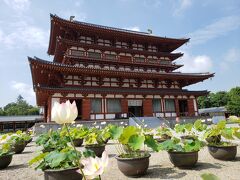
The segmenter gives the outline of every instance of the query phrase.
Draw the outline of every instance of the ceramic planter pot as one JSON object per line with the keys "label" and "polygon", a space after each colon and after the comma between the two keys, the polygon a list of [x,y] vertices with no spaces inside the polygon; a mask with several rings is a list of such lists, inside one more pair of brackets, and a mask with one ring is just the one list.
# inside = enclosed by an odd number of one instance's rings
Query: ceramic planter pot
{"label": "ceramic planter pot", "polygon": [[42,150],[43,153],[50,152],[56,150],[53,148],[45,149],[47,148],[43,149]]}
{"label": "ceramic planter pot", "polygon": [[104,152],[105,148],[105,144],[103,145],[85,145],[85,148],[93,151],[97,157],[101,157],[103,152]]}
{"label": "ceramic planter pot", "polygon": [[221,139],[221,135],[217,135],[219,136],[213,136],[206,138],[206,141],[209,143],[220,143]]}
{"label": "ceramic planter pot", "polygon": [[173,165],[177,167],[184,168],[189,168],[195,166],[196,162],[197,164],[198,158],[198,151],[194,152],[168,152],[170,160]]}
{"label": "ceramic planter pot", "polygon": [[14,155],[10,154],[12,155],[8,155],[0,156],[0,169],[3,169],[8,167],[12,160],[12,156]]}
{"label": "ceramic planter pot", "polygon": [[159,138],[154,139],[159,143],[161,143],[169,139]]}
{"label": "ceramic planter pot", "polygon": [[16,153],[14,154],[19,154],[23,152],[25,148],[26,145],[24,141],[22,142],[21,142],[14,144],[13,149],[13,151]]}
{"label": "ceramic planter pot", "polygon": [[74,138],[73,143],[76,147],[80,147],[83,143],[83,139],[75,139]]}
{"label": "ceramic planter pot", "polygon": [[184,140],[195,140],[196,138],[196,137],[189,135],[185,135],[187,136],[181,136],[181,139]]}
{"label": "ceramic planter pot", "polygon": [[31,138],[26,142],[28,143],[32,142],[33,138]]}
{"label": "ceramic planter pot", "polygon": [[77,173],[78,169],[79,168],[69,168],[71,169],[59,170],[50,170],[52,169],[46,170],[44,172],[44,179],[47,180],[80,180],[82,179],[82,175],[78,172]]}
{"label": "ceramic planter pot", "polygon": [[232,146],[220,146],[208,145],[208,150],[212,157],[214,157],[216,159],[228,161],[230,160],[234,160],[236,156],[237,152],[237,145],[233,144]]}
{"label": "ceramic planter pot", "polygon": [[146,174],[147,170],[149,166],[149,159],[151,155],[149,154],[148,156],[137,158],[124,158],[117,156],[115,157],[117,160],[118,167],[121,172],[126,176],[133,177],[139,177],[145,174]]}

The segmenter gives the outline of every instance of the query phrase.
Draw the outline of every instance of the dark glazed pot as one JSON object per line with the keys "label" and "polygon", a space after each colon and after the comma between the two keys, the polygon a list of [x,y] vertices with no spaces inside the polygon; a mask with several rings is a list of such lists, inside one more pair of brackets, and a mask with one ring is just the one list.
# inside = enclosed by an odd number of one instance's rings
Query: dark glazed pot
{"label": "dark glazed pot", "polygon": [[46,170],[44,172],[44,179],[47,180],[80,180],[82,179],[82,175],[78,172],[77,173],[78,169],[79,168],[69,168],[71,169],[59,170],[50,170],[52,169]]}
{"label": "dark glazed pot", "polygon": [[194,152],[168,152],[171,163],[175,166],[181,168],[189,168],[195,166],[196,162],[197,164],[198,158],[198,151]]}
{"label": "dark glazed pot", "polygon": [[154,139],[159,143],[161,143],[167,140],[168,140],[170,139],[159,138]]}
{"label": "dark glazed pot", "polygon": [[185,135],[187,136],[181,136],[181,139],[184,140],[195,140],[196,138],[196,137],[189,135]]}
{"label": "dark glazed pot", "polygon": [[105,144],[100,146],[98,145],[85,145],[85,148],[93,151],[97,157],[101,157],[103,152],[104,152],[105,148]]}
{"label": "dark glazed pot", "polygon": [[75,139],[74,138],[73,143],[76,147],[80,147],[83,143],[83,139]]}
{"label": "dark glazed pot", "polygon": [[1,156],[0,159],[0,169],[3,169],[8,167],[12,160],[12,156],[14,155],[3,155],[5,156]]}
{"label": "dark glazed pot", "polygon": [[13,149],[13,151],[16,153],[14,154],[19,154],[23,152],[25,148],[26,145],[25,142],[20,142],[22,143],[18,143],[14,144]]}
{"label": "dark glazed pot", "polygon": [[26,142],[28,143],[32,142],[33,138],[31,138]]}
{"label": "dark glazed pot", "polygon": [[139,158],[122,158],[118,156],[116,156],[118,167],[121,172],[126,176],[133,177],[139,177],[145,174],[146,174],[147,170],[149,166],[149,158],[151,155],[149,154],[148,156]]}
{"label": "dark glazed pot", "polygon": [[221,135],[217,135],[219,136],[213,136],[206,138],[206,141],[209,143],[220,143],[221,139]]}
{"label": "dark glazed pot", "polygon": [[214,157],[216,159],[228,161],[230,160],[234,160],[236,156],[237,152],[237,145],[228,146],[224,146],[220,147],[218,146],[208,145],[208,150],[212,157]]}

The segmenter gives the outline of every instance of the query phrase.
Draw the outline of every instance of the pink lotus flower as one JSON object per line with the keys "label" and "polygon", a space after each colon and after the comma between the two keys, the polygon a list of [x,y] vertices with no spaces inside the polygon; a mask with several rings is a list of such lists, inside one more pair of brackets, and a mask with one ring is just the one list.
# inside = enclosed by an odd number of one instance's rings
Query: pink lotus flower
{"label": "pink lotus flower", "polygon": [[60,124],[73,123],[76,118],[77,118],[78,114],[77,106],[76,105],[75,101],[71,104],[69,100],[65,103],[61,103],[55,102],[51,112],[51,119],[57,123]]}
{"label": "pink lotus flower", "polygon": [[91,157],[86,158],[81,160],[81,164],[85,167],[82,170],[87,179],[93,179],[97,177],[102,174],[103,174],[105,168],[107,167],[108,163],[108,155],[106,151],[104,151],[102,155],[102,158],[96,157],[95,158]]}

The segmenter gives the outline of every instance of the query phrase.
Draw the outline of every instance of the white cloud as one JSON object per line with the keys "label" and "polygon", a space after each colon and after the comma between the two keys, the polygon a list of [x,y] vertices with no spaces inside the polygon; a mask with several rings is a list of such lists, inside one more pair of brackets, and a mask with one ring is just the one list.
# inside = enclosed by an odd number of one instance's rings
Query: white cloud
{"label": "white cloud", "polygon": [[[192,0],[178,0],[178,2],[174,1],[174,9],[173,16],[178,16],[183,14],[184,12],[185,11],[191,7],[192,5]],[[176,4],[178,5],[175,5]]]}
{"label": "white cloud", "polygon": [[212,67],[212,61],[210,57],[206,55],[203,55],[193,56],[186,52],[185,52],[183,57],[182,58],[178,60],[178,64],[182,64],[185,65],[178,70],[176,71],[180,71],[186,73],[197,73],[210,72]]}
{"label": "white cloud", "polygon": [[135,31],[140,31],[140,28],[138,26],[135,26],[131,27],[122,28],[125,29]]}
{"label": "white cloud", "polygon": [[189,34],[189,37],[191,37],[191,45],[200,44],[207,42],[207,41],[218,37],[226,34],[231,31],[238,29],[240,26],[240,16],[229,16],[227,17],[226,17],[219,19],[213,23],[205,27],[194,32]]}
{"label": "white cloud", "polygon": [[4,31],[0,29],[0,42],[8,48],[17,48],[22,47],[35,48],[42,47],[46,48],[48,44],[48,38],[49,32],[42,29],[36,26],[30,24],[25,21],[21,21],[19,22],[10,24],[6,24],[6,26],[10,26],[6,29],[10,29]]}
{"label": "white cloud", "polygon": [[220,64],[220,68],[223,70],[229,70],[231,65],[235,65],[236,62],[240,62],[240,49],[232,48],[230,49],[226,52],[226,53],[223,58],[223,60]]}
{"label": "white cloud", "polygon": [[9,7],[18,12],[21,11],[27,11],[25,10],[29,9],[30,5],[30,0],[4,0],[4,1]]}
{"label": "white cloud", "polygon": [[22,95],[27,102],[34,105],[35,103],[36,105],[35,98],[35,94],[33,90],[33,87],[31,85],[21,82],[12,81],[11,84],[11,88],[17,91],[17,93]]}

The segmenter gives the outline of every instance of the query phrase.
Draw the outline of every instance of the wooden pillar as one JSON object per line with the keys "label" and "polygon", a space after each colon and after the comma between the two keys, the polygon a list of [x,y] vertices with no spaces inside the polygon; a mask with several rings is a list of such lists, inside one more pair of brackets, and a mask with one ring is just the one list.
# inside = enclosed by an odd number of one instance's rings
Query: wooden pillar
{"label": "wooden pillar", "polygon": [[176,117],[179,117],[180,115],[179,104],[179,102],[176,96],[175,99],[175,105]]}
{"label": "wooden pillar", "polygon": [[161,96],[161,102],[163,115],[165,118],[165,101],[164,96]]}
{"label": "wooden pillar", "polygon": [[143,114],[144,116],[148,116],[152,117],[153,115],[152,100],[153,99],[144,99],[143,102]]}
{"label": "wooden pillar", "polygon": [[48,105],[45,105],[44,108],[44,122],[47,122],[48,112]]}
{"label": "wooden pillar", "polygon": [[48,100],[48,104],[47,117],[47,122],[51,122],[51,114],[52,104],[51,97],[49,97]]}
{"label": "wooden pillar", "polygon": [[194,116],[195,115],[194,104],[194,103],[193,99],[188,99],[188,112],[189,116]]}
{"label": "wooden pillar", "polygon": [[121,109],[122,113],[128,113],[128,100],[126,99],[121,99]]}
{"label": "wooden pillar", "polygon": [[91,107],[91,103],[90,99],[84,98],[82,101],[82,119],[85,120],[90,120],[90,115]]}

